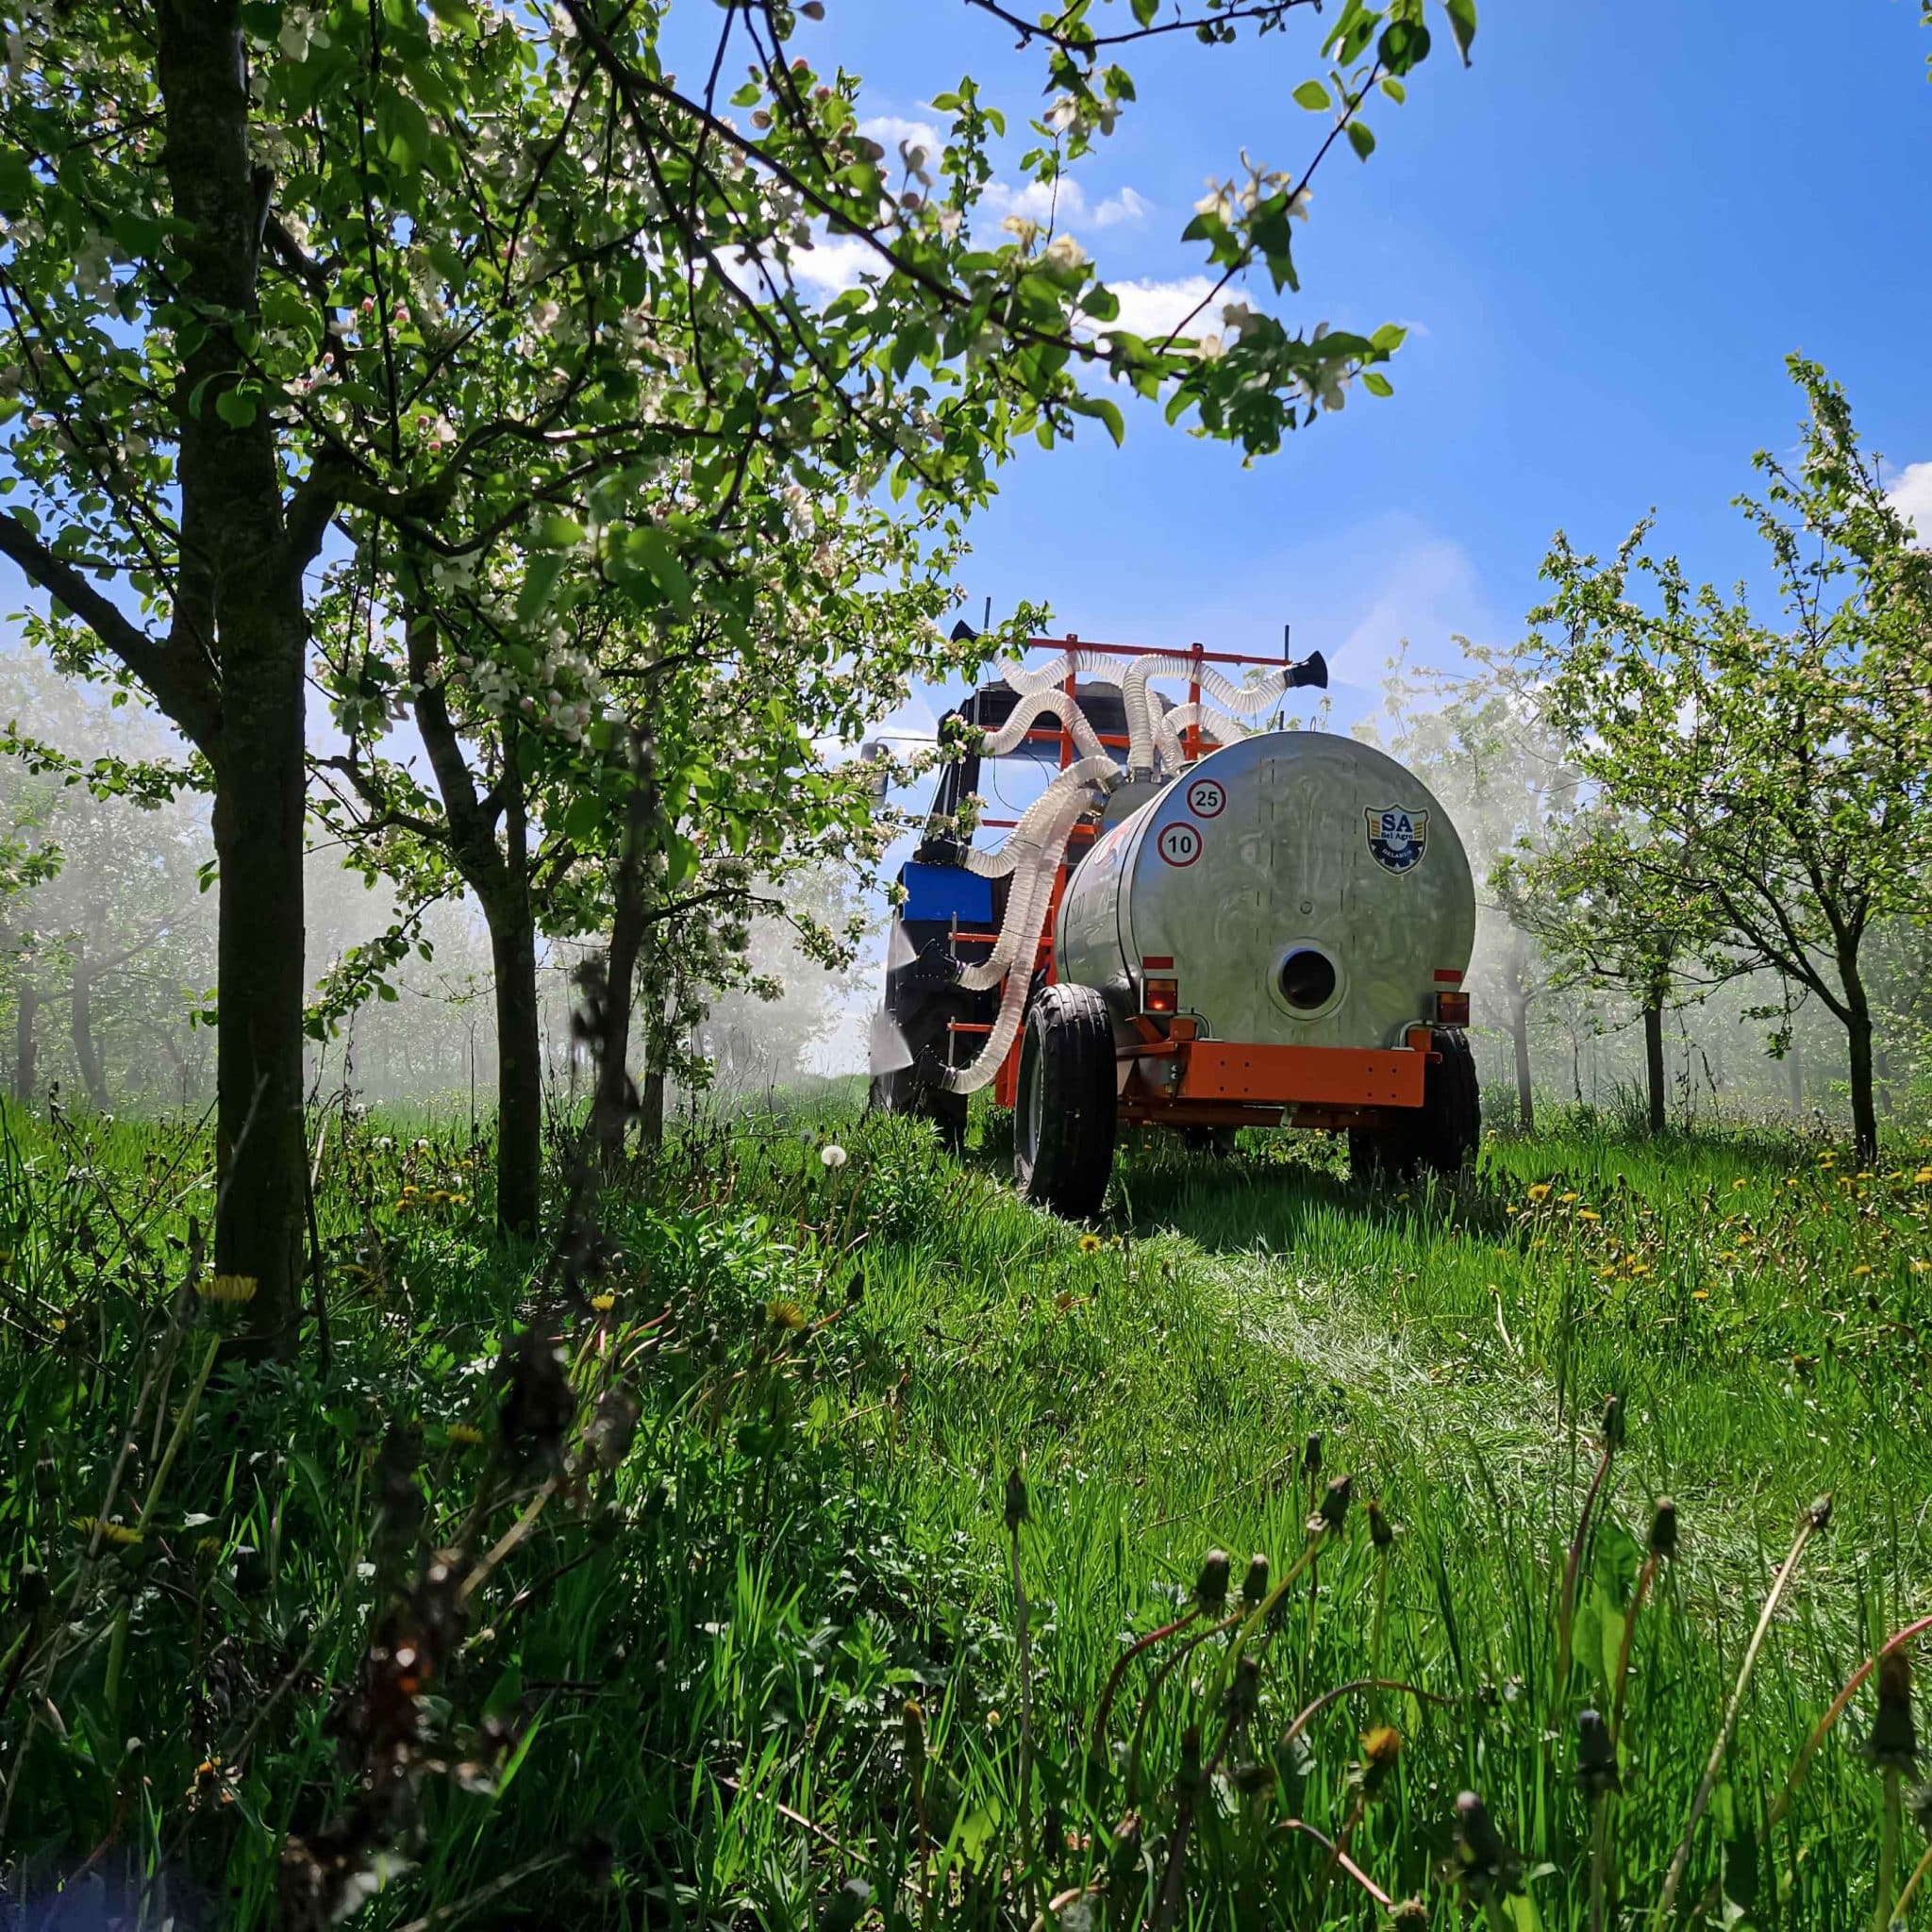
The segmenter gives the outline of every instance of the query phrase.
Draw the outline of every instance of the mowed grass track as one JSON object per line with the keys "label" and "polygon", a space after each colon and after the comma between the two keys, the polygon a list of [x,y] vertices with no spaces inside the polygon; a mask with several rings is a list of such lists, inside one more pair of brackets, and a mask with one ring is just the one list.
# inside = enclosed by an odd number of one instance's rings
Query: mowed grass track
{"label": "mowed grass track", "polygon": [[[1770,1630],[1677,1899],[1757,1926],[1869,1924],[1881,1857],[1881,1780],[1857,1750],[1873,1724],[1868,1684],[1788,1802],[1779,1795],[1820,1713],[1881,1637],[1932,1604],[1924,1344],[1932,1174],[1910,1139],[1868,1176],[1824,1144],[1755,1131],[1649,1144],[1577,1123],[1527,1141],[1492,1137],[1464,1184],[1407,1190],[1354,1184],[1327,1141],[1270,1135],[1224,1162],[1155,1140],[1124,1150],[1107,1221],[1080,1230],[1030,1210],[1006,1186],[996,1122],[962,1162],[911,1123],[863,1120],[831,1101],[686,1136],[603,1210],[624,1257],[603,1307],[572,1316],[569,1343],[587,1407],[608,1366],[632,1373],[645,1411],[636,1448],[585,1507],[546,1514],[490,1581],[427,1728],[471,1753],[479,1717],[519,1737],[508,1767],[448,1789],[425,1774],[420,1833],[367,1909],[379,1926],[547,1909],[572,1923],[1032,1924],[1059,1897],[1063,1923],[1364,1925],[1372,1903],[1311,1834],[1341,1835],[1367,1881],[1439,1927],[1460,1924],[1454,1801],[1473,1788],[1522,1856],[1527,1899],[1490,1884],[1492,1924],[1589,1926],[1593,1809],[1576,1783],[1576,1712],[1614,1702],[1621,1637],[1657,1494],[1676,1498],[1682,1535],[1633,1631],[1602,1923],[1650,1924],[1765,1591],[1814,1494],[1836,1500]],[[61,1764],[72,1843],[111,1842],[228,1894],[233,1924],[270,1918],[280,1831],[354,1807],[325,1714],[356,1674],[376,1604],[360,1518],[385,1412],[423,1432],[427,1542],[458,1536],[476,1498],[491,1354],[532,1308],[543,1261],[488,1241],[474,1151],[367,1128],[319,1203],[335,1254],[336,1380],[273,1398],[289,1462],[237,1461],[233,1404],[191,1430],[166,1508],[224,1554],[158,1558],[161,1594],[136,1598],[121,1728],[144,1734],[152,1800],[132,1830],[97,1683],[119,1587],[83,1584],[59,1753],[42,1724],[34,1767]],[[77,1164],[43,1142],[14,1171],[10,1412],[29,1452],[72,1467],[71,1503],[0,1489],[0,1529],[69,1589],[52,1548],[92,1497],[133,1374],[88,1370],[74,1333],[108,1360],[129,1290],[92,1290],[74,1244],[96,1194],[200,1202],[182,1143],[113,1128]],[[1304,1570],[1260,1624],[1205,1638],[1207,1620],[1128,1668],[1098,1741],[1096,1707],[1127,1641],[1181,1615],[1212,1546]],[[313,1674],[229,1767],[177,1712],[207,1702],[197,1645],[220,1633],[227,1671]],[[1565,1568],[1613,1395],[1625,1426],[1566,1592]],[[24,1780],[15,1809],[53,1841],[55,1785]],[[267,1550],[271,1582],[230,1594],[227,1550]],[[1338,1474],[1354,1479],[1339,1534],[1306,1526]],[[1262,1659],[1254,1709],[1229,1724],[1241,1644]],[[60,1305],[69,1325],[50,1354],[19,1340]],[[494,1505],[485,1541],[531,1503],[525,1489]]]}

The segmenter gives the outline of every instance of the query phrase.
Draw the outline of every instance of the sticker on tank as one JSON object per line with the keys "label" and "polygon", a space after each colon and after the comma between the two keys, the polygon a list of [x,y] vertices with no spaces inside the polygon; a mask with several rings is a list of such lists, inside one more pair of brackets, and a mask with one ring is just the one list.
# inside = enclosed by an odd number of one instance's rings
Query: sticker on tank
{"label": "sticker on tank", "polygon": [[1397,807],[1365,808],[1368,848],[1378,865],[1391,874],[1401,875],[1412,870],[1423,858],[1426,842],[1428,813]]}

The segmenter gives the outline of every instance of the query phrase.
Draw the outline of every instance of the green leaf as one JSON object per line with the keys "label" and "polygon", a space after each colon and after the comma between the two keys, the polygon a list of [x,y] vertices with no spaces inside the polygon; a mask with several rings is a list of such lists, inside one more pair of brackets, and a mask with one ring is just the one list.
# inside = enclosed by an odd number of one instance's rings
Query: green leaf
{"label": "green leaf", "polygon": [[1376,396],[1387,397],[1393,394],[1392,383],[1376,370],[1364,371],[1361,378],[1364,388]]}
{"label": "green leaf", "polygon": [[1425,25],[1395,20],[1383,31],[1378,43],[1378,56],[1384,65],[1393,74],[1398,75],[1406,74],[1426,58],[1432,40]]}
{"label": "green leaf", "polygon": [[1375,146],[1375,139],[1367,125],[1358,120],[1350,121],[1347,129],[1349,142],[1358,158],[1365,160],[1373,154]]}
{"label": "green leaf", "polygon": [[1137,25],[1142,28],[1151,25],[1155,19],[1158,9],[1159,0],[1132,0],[1132,8]]}
{"label": "green leaf", "polygon": [[1401,81],[1391,75],[1384,75],[1379,84],[1384,94],[1398,105],[1404,104],[1407,98],[1406,90]]}
{"label": "green leaf", "polygon": [[1470,51],[1476,30],[1476,14],[1475,0],[1445,0],[1445,8],[1453,35],[1465,66],[1470,65]]}
{"label": "green leaf", "polygon": [[16,153],[0,153],[0,212],[9,216],[20,214],[27,206],[35,184],[30,166],[24,157]]}
{"label": "green leaf", "polygon": [[544,548],[560,550],[572,548],[582,541],[584,534],[582,526],[573,519],[559,514],[544,516],[539,525],[536,541]]}
{"label": "green leaf", "polygon": [[390,91],[377,99],[375,118],[378,140],[391,162],[402,169],[419,169],[425,165],[430,154],[432,137],[427,116],[413,98]]}
{"label": "green leaf", "polygon": [[692,585],[669,535],[658,526],[643,526],[633,530],[628,541],[629,547],[681,617],[689,617],[692,605]]}
{"label": "green leaf", "polygon": [[563,816],[562,828],[567,838],[580,845],[591,845],[607,823],[607,815],[601,799],[595,792],[574,799]]}
{"label": "green leaf", "polygon": [[1291,97],[1298,106],[1309,111],[1321,111],[1332,108],[1332,99],[1326,88],[1318,80],[1310,79],[1304,82],[1294,90]]}
{"label": "green leaf", "polygon": [[238,428],[246,427],[253,423],[258,412],[258,406],[254,396],[238,389],[228,389],[218,393],[215,400],[216,410],[222,420]]}
{"label": "green leaf", "polygon": [[535,557],[527,567],[517,599],[517,612],[520,620],[527,623],[536,617],[547,605],[567,560],[563,553],[555,552]]}

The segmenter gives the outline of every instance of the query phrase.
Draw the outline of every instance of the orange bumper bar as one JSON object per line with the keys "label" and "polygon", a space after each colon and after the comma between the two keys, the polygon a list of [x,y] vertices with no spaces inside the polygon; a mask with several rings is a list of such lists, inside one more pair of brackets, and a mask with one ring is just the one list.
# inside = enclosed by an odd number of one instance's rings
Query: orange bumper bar
{"label": "orange bumper bar", "polygon": [[1175,1100],[1237,1102],[1253,1105],[1419,1108],[1423,1103],[1427,1052],[1250,1044],[1199,1040],[1187,1047],[1173,1093]]}

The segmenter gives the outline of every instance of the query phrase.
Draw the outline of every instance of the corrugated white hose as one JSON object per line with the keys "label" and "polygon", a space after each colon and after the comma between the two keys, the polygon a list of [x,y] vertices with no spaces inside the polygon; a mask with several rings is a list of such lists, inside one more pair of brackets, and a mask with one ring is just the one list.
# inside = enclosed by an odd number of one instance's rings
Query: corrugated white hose
{"label": "corrugated white hose", "polygon": [[1038,718],[1050,711],[1067,728],[1083,758],[1108,756],[1096,733],[1077,703],[1063,691],[1048,689],[1023,694],[1005,726],[996,733],[988,734],[980,746],[981,756],[997,757],[1008,755],[1021,744]]}
{"label": "corrugated white hose", "polygon": [[1156,724],[1156,746],[1161,763],[1172,772],[1179,773],[1185,762],[1181,733],[1190,725],[1198,727],[1221,746],[1251,735],[1247,725],[1211,706],[1203,703],[1179,706],[1158,714]]}
{"label": "corrugated white hose", "polygon": [[1040,828],[1051,819],[1061,797],[1098,783],[1112,786],[1120,776],[1119,766],[1104,752],[1099,757],[1084,758],[1059,772],[1025,811],[1007,841],[991,853],[968,848],[962,857],[966,869],[980,876],[994,878],[1006,877],[1013,871],[1023,841],[1036,841]]}
{"label": "corrugated white hose", "polygon": [[984,991],[998,983],[1017,960],[1024,960],[1036,943],[1057,871],[1074,824],[1091,806],[1091,781],[1059,794],[1053,814],[1023,841],[1025,849],[1017,855],[1005,919],[991,956],[964,969],[958,984],[969,991]]}
{"label": "corrugated white hose", "polygon": [[[1008,971],[1002,1001],[992,1027],[974,1059],[966,1067],[945,1070],[939,1082],[949,1092],[970,1094],[992,1081],[1019,1032],[1033,975],[1029,970]],[[1066,799],[1052,824],[1052,841],[1042,849],[1042,865],[1033,868],[1023,926],[1016,932],[1015,957],[1024,959],[1036,948],[1051,899],[1051,880],[1074,827],[1087,802],[1084,795]],[[1063,777],[1082,769],[1074,765]],[[1009,901],[1008,924],[1012,924],[1012,908]],[[1022,882],[1016,879],[1015,893],[1022,890]],[[1100,774],[1091,782],[1102,782]]]}
{"label": "corrugated white hose", "polygon": [[1205,691],[1213,694],[1234,717],[1252,716],[1270,708],[1286,690],[1291,668],[1285,665],[1252,686],[1236,686],[1210,665],[1198,663],[1191,657],[1174,655],[1136,658],[1127,671],[1122,687],[1130,737],[1127,763],[1130,772],[1150,772],[1159,708],[1147,685],[1153,676],[1187,676],[1197,681]]}
{"label": "corrugated white hose", "polygon": [[1124,681],[1124,668],[1120,659],[1077,645],[1036,670],[1029,671],[1017,666],[1003,673],[1004,681],[1013,690],[1026,695],[1063,684],[1067,676],[1085,675],[1095,681],[1119,686]]}

